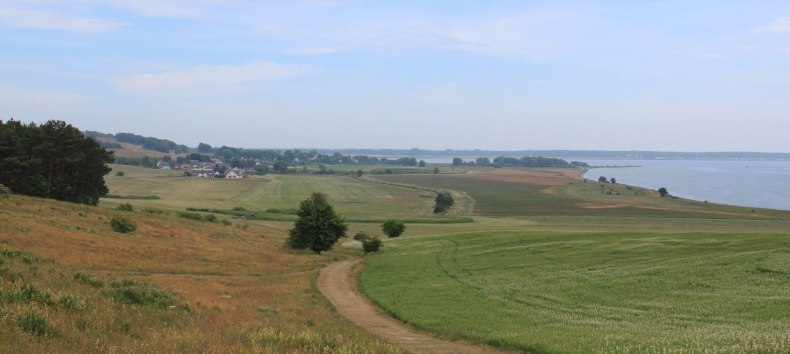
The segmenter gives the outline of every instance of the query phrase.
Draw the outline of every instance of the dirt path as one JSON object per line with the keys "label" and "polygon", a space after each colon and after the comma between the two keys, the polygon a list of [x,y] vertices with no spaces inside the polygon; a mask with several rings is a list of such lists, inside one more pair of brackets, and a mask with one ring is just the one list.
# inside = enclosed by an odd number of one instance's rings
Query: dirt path
{"label": "dirt path", "polygon": [[412,353],[511,353],[506,351],[485,346],[468,343],[442,340],[428,335],[416,332],[408,326],[390,317],[384,313],[358,292],[352,278],[352,268],[359,260],[352,259],[335,262],[321,270],[317,282],[318,288],[323,294],[335,307],[340,314],[359,326],[389,342],[393,343]]}

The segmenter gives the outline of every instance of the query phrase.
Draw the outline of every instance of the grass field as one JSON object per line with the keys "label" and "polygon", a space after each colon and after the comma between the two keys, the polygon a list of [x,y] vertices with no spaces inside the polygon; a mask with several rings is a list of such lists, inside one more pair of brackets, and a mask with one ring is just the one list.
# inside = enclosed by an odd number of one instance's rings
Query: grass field
{"label": "grass field", "polygon": [[477,169],[465,174],[374,176],[375,180],[431,188],[453,190],[473,198],[475,221],[472,225],[411,225],[412,235],[434,235],[430,237],[411,237],[387,243],[384,251],[368,260],[359,279],[366,294],[394,316],[424,330],[452,338],[461,338],[539,353],[594,352],[787,352],[790,348],[790,326],[783,318],[790,308],[790,218],[787,211],[755,209],[660,197],[656,192],[629,186],[583,182],[573,170],[521,169]]}
{"label": "grass field", "polygon": [[[313,192],[326,192],[338,212],[350,221],[349,234],[364,230],[381,236],[380,221],[389,217],[408,221],[402,238],[385,240],[382,253],[370,257],[360,277],[363,290],[390,313],[422,329],[446,336],[541,352],[778,352],[790,351],[790,327],[782,316],[790,311],[790,261],[790,212],[736,207],[660,197],[655,192],[639,188],[582,181],[575,169],[444,168],[441,174],[367,174],[362,178],[338,175],[276,174],[233,180],[182,178],[179,172],[115,165],[107,180],[111,195],[97,208],[16,196],[0,200],[0,249],[17,249],[41,261],[31,265],[18,258],[0,258],[0,274],[18,274],[53,299],[53,306],[31,300],[7,302],[0,312],[0,352],[41,351],[129,351],[398,352],[398,348],[385,344],[339,318],[314,287],[315,272],[338,257],[362,255],[358,241],[342,241],[335,252],[318,256],[284,249],[283,244],[299,202]],[[165,308],[126,305],[114,299],[110,283],[130,279],[172,295],[172,304]],[[33,335],[21,325],[30,311],[40,314],[55,329],[52,335]],[[435,216],[432,211],[437,190],[450,191],[457,202],[447,215]],[[136,220],[139,230],[125,236],[111,231],[108,220],[121,214]],[[22,283],[3,280],[1,299],[20,299],[2,294],[31,294]],[[218,222],[209,222],[177,216],[188,208],[218,210],[198,213],[196,219],[215,213]],[[78,272],[103,281],[106,287],[93,290],[73,277]],[[90,305],[75,312],[58,303],[68,294]],[[121,203],[133,204],[135,212],[113,210]],[[169,306],[187,306],[190,311],[173,312]],[[356,166],[336,166],[338,171],[353,171]]]}
{"label": "grass field", "polygon": [[[0,198],[0,353],[42,352],[299,352],[401,352],[397,348],[382,342],[338,317],[313,285],[318,270],[337,255],[317,255],[284,249],[285,225],[233,220],[231,225],[178,218],[171,213],[153,214],[139,211],[127,212],[19,196]],[[137,222],[137,230],[128,234],[113,233],[108,221],[114,216],[125,216]]]}
{"label": "grass field", "polygon": [[671,233],[489,232],[437,237],[416,238],[388,243],[386,252],[368,261],[361,276],[364,291],[391,314],[420,328],[453,338],[461,337],[532,352],[629,352],[652,353],[677,352],[786,352],[790,350],[790,326],[785,318],[790,309],[790,234],[708,233]]}
{"label": "grass field", "polygon": [[[431,191],[367,182],[347,176],[321,176],[296,174],[255,176],[241,180],[205,179],[178,177],[179,171],[168,171],[127,166],[113,165],[114,171],[124,171],[124,176],[120,177],[111,172],[106,179],[110,194],[128,196],[155,196],[160,199],[135,200],[133,205],[180,210],[187,208],[212,208],[229,210],[237,206],[254,211],[264,211],[268,209],[293,209],[313,192],[322,192],[328,194],[338,212],[355,219],[374,219],[379,220],[392,217],[432,217],[435,194]],[[109,206],[127,201],[105,197],[101,202]]]}

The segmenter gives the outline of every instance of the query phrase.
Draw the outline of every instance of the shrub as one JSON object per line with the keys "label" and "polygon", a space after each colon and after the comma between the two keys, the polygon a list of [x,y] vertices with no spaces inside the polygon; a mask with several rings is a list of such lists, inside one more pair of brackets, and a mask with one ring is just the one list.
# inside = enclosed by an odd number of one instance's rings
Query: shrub
{"label": "shrub", "polygon": [[231,209],[234,211],[247,211],[247,209],[243,207],[235,207]]}
{"label": "shrub", "polygon": [[61,307],[67,310],[76,311],[81,311],[87,309],[87,304],[85,300],[83,300],[76,296],[68,294],[65,294],[60,297],[57,303]]}
{"label": "shrub", "polygon": [[203,218],[200,214],[196,213],[186,212],[177,212],[177,216],[184,218],[195,220],[203,220]]}
{"label": "shrub", "polygon": [[129,233],[135,231],[137,226],[135,222],[125,217],[119,216],[111,218],[110,223],[113,231],[121,233]]}
{"label": "shrub", "polygon": [[224,219],[221,221],[224,226],[231,226],[232,224],[233,223],[227,220]]}
{"label": "shrub", "polygon": [[11,189],[2,184],[0,184],[0,197],[11,195],[12,193]]}
{"label": "shrub", "polygon": [[216,216],[213,214],[209,214],[205,216],[205,221],[212,222],[216,222],[217,220]]}
{"label": "shrub", "polygon": [[104,282],[102,280],[94,278],[87,274],[80,272],[75,272],[73,276],[74,280],[82,284],[90,286],[94,288],[101,288],[104,286]]}
{"label": "shrub", "polygon": [[369,237],[366,237],[361,240],[364,252],[367,254],[374,252],[377,252],[381,248],[382,242],[379,238],[371,236],[367,236]]}
{"label": "shrub", "polygon": [[119,171],[114,175],[121,177],[125,176],[125,173],[123,171]]}
{"label": "shrub", "polygon": [[117,206],[116,209],[120,211],[132,211],[134,210],[133,206],[129,203],[124,203]]}
{"label": "shrub", "polygon": [[374,236],[364,231],[359,231],[354,235],[353,239],[357,241],[361,241],[366,238],[371,237],[373,237]]}
{"label": "shrub", "polygon": [[398,237],[404,232],[406,228],[405,224],[401,221],[391,220],[386,220],[382,225],[382,231],[390,237]]}
{"label": "shrub", "polygon": [[669,196],[668,190],[664,187],[662,187],[658,189],[658,191],[661,197],[665,197]]}
{"label": "shrub", "polygon": [[55,332],[53,327],[49,325],[45,317],[36,311],[27,311],[20,316],[18,320],[18,324],[23,331],[36,335],[42,336],[40,335],[54,334]]}
{"label": "shrub", "polygon": [[130,279],[125,279],[118,281],[113,281],[110,285],[111,289],[108,293],[113,300],[119,302],[134,305],[143,305],[141,306],[153,305],[165,308],[175,304],[175,298],[171,293],[163,290],[152,284],[139,283]]}

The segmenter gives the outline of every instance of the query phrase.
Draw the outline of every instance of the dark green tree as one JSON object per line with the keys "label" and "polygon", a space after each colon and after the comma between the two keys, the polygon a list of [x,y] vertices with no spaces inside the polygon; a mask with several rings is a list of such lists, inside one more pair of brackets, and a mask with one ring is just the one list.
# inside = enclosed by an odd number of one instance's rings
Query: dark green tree
{"label": "dark green tree", "polygon": [[287,173],[288,167],[288,163],[284,161],[276,161],[273,165],[273,170],[276,172],[283,173]]}
{"label": "dark green tree", "polygon": [[608,179],[604,176],[600,176],[598,180],[599,182],[604,183],[608,183]]}
{"label": "dark green tree", "polygon": [[434,213],[442,213],[451,207],[454,203],[454,199],[449,192],[439,192],[436,197],[435,204]]}
{"label": "dark green tree", "polygon": [[658,191],[661,197],[665,197],[669,196],[668,190],[664,187],[662,187],[658,189]]}
{"label": "dark green tree", "polygon": [[363,250],[366,255],[370,253],[376,252],[380,250],[382,242],[378,237],[369,236],[361,239]]}
{"label": "dark green tree", "polygon": [[424,160],[420,160],[418,164],[419,167],[426,167],[426,162]]}
{"label": "dark green tree", "polygon": [[452,164],[454,166],[459,166],[463,165],[463,160],[461,158],[455,157],[454,159],[453,157]]}
{"label": "dark green tree", "polygon": [[301,202],[297,214],[298,218],[294,225],[294,228],[289,230],[289,237],[286,244],[295,249],[309,249],[319,254],[323,251],[329,250],[336,243],[339,238],[344,237],[347,230],[347,226],[343,218],[336,214],[331,204],[329,204],[327,195],[322,193],[313,193],[309,198]]}
{"label": "dark green tree", "polygon": [[439,168],[437,167],[436,166],[433,170],[433,174],[439,174],[440,172]]}
{"label": "dark green tree", "polygon": [[113,162],[113,155],[93,139],[86,137],[77,129],[62,121],[49,121],[40,126],[33,124],[25,125],[13,120],[4,123],[0,120],[0,182],[18,193],[92,205],[97,205],[100,196],[108,192],[103,178],[110,170],[107,164]]}
{"label": "dark green tree", "polygon": [[213,149],[211,145],[204,143],[199,143],[197,148],[198,152],[203,153],[209,153],[213,152]]}
{"label": "dark green tree", "polygon": [[363,171],[360,169],[356,171],[357,178],[358,177],[362,177],[363,175]]}
{"label": "dark green tree", "polygon": [[405,223],[401,221],[391,220],[391,219],[385,221],[382,225],[382,231],[390,237],[398,237],[405,231],[406,227]]}

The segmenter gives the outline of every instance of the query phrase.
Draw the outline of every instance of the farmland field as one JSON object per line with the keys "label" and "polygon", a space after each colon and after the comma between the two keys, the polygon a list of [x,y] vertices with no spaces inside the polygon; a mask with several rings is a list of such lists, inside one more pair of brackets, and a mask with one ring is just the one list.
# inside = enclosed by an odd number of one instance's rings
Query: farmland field
{"label": "farmland field", "polygon": [[790,326],[785,318],[790,309],[790,234],[709,233],[553,232],[490,232],[433,237],[415,238],[388,243],[385,253],[368,261],[361,275],[363,290],[389,313],[419,328],[453,338],[460,337],[533,352],[787,352],[790,348]]}
{"label": "farmland field", "polygon": [[660,197],[655,192],[641,188],[582,181],[567,170],[481,169],[464,174],[374,176],[376,180],[455,191],[474,199],[474,225],[414,225],[413,234],[430,236],[406,238],[387,243],[384,252],[368,260],[360,276],[362,290],[388,313],[420,329],[451,338],[460,338],[533,352],[781,352],[790,351],[790,327],[782,316],[790,311],[790,290],[786,285],[790,272],[790,212],[739,207]]}
{"label": "farmland field", "polygon": [[[429,191],[368,182],[346,176],[319,176],[298,174],[254,176],[242,180],[204,179],[179,177],[180,171],[168,171],[128,166],[113,165],[114,170],[106,179],[111,195],[130,196],[156,196],[158,199],[147,199],[135,200],[135,205],[180,210],[187,208],[201,208],[230,209],[238,207],[256,211],[264,211],[268,209],[292,209],[313,192],[327,192],[339,213],[358,219],[380,219],[394,217],[432,216],[433,201],[435,194]],[[105,198],[102,202],[111,205],[126,201],[121,199]],[[116,176],[115,171],[124,171],[124,176]]]}

